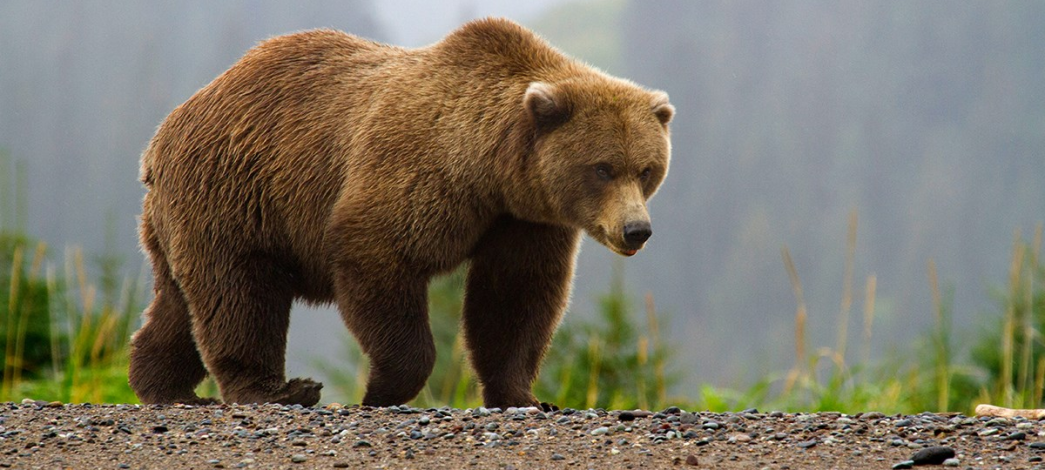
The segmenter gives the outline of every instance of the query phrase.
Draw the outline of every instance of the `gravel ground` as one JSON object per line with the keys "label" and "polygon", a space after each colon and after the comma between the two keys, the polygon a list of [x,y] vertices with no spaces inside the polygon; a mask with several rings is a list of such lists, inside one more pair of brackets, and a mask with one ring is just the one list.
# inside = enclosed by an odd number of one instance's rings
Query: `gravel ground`
{"label": "gravel ground", "polygon": [[925,458],[939,466],[963,468],[1045,468],[1045,421],[974,418],[958,415],[887,416],[880,413],[849,415],[837,413],[796,414],[750,410],[739,413],[689,413],[673,407],[656,413],[640,411],[564,410],[545,413],[535,408],[458,410],[450,409],[343,407],[333,404],[321,409],[270,405],[163,406],[63,404],[27,401],[0,404],[0,467],[97,469],[322,468],[490,468],[494,469],[551,468],[611,469],[626,468],[818,469],[909,468]]}

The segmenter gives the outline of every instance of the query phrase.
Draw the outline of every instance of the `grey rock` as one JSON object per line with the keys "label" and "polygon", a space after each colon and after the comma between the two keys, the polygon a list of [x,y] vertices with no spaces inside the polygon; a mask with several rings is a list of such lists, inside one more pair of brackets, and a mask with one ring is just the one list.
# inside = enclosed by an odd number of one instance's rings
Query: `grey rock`
{"label": "grey rock", "polygon": [[915,465],[937,465],[941,464],[946,460],[955,457],[955,451],[953,448],[941,446],[934,446],[922,449],[915,453],[911,458]]}

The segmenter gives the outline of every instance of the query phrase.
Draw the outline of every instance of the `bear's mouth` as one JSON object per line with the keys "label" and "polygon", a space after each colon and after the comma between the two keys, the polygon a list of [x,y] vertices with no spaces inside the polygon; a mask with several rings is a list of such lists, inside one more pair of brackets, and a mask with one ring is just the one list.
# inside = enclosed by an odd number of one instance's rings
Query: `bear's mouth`
{"label": "bear's mouth", "polygon": [[607,231],[603,226],[599,226],[594,230],[588,230],[590,236],[598,242],[608,248],[615,253],[626,257],[630,257],[636,254],[643,248],[644,244],[637,247],[632,247],[625,243],[623,239],[618,240],[612,239],[608,235]]}

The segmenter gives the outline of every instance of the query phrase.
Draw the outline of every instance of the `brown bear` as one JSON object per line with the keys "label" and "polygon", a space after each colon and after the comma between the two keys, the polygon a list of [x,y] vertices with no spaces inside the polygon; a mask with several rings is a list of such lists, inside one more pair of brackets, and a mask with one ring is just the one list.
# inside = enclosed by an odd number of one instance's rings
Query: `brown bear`
{"label": "brown bear", "polygon": [[141,179],[147,189],[139,234],[153,265],[155,298],[144,313],[144,324],[132,339],[130,385],[143,403],[209,403],[193,390],[209,372],[215,379],[225,402],[315,405],[322,385],[307,379],[285,380],[285,353],[291,303],[297,298],[312,304],[336,302],[344,321],[371,361],[364,405],[390,405],[408,402],[420,392],[433,368],[435,351],[427,314],[427,286],[431,278],[468,262],[463,326],[471,361],[481,383],[487,407],[539,405],[531,389],[554,330],[567,306],[581,230],[622,256],[633,256],[652,234],[646,204],[669,170],[669,124],[674,112],[664,92],[650,91],[566,57],[532,32],[506,19],[471,21],[434,45],[416,49],[392,47],[331,30],[309,31],[266,40],[174,111],[164,121],[142,156]]}

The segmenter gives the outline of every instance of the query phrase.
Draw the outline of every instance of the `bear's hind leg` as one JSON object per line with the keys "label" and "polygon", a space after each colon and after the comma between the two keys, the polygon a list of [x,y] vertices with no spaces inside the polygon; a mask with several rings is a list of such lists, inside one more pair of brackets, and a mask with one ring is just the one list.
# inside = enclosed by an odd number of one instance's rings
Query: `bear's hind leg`
{"label": "bear's hind leg", "polygon": [[427,281],[406,273],[381,275],[343,266],[338,275],[338,300],[343,320],[370,359],[367,389],[362,404],[374,406],[387,406],[403,404],[411,400],[422,390],[435,365],[435,348],[427,313]]}
{"label": "bear's hind leg", "polygon": [[322,385],[309,379],[294,379],[287,382],[285,376],[285,353],[293,293],[284,271],[262,256],[254,256],[242,260],[225,269],[195,269],[196,273],[203,272],[221,273],[214,279],[200,279],[186,290],[192,311],[193,333],[207,368],[217,381],[223,400],[228,403],[269,403],[314,405],[319,401]]}
{"label": "bear's hind leg", "polygon": [[577,230],[526,222],[505,218],[493,226],[480,242],[470,264],[467,280],[463,322],[470,358],[482,385],[485,407],[531,406],[554,407],[539,402],[532,393],[532,385],[537,378],[542,360],[568,302],[578,235]]}
{"label": "bear's hind leg", "polygon": [[213,399],[202,399],[195,394],[194,389],[208,375],[193,340],[190,317],[185,299],[177,283],[172,279],[167,262],[157,243],[150,226],[144,224],[143,229],[143,245],[152,258],[154,275],[154,298],[144,313],[144,324],[134,335],[131,342],[129,377],[130,386],[142,402],[148,404],[164,404],[171,403],[202,404],[215,403]]}

